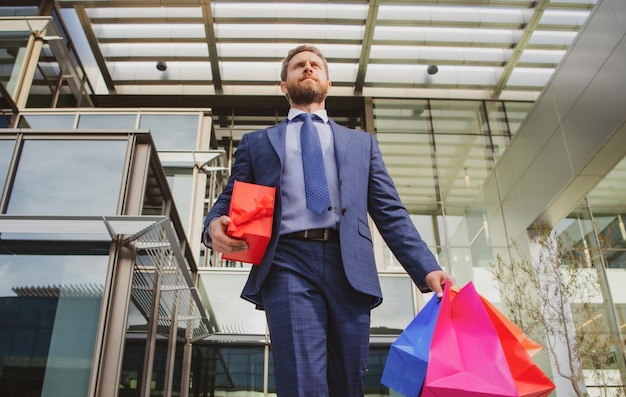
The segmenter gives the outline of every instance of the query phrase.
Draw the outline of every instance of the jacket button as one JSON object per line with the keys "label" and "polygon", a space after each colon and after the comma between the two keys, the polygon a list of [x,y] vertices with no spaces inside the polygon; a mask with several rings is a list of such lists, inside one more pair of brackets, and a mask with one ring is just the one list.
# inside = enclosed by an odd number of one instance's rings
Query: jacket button
{"label": "jacket button", "polygon": [[343,216],[344,215],[347,213],[347,209],[346,208],[342,208],[341,212]]}

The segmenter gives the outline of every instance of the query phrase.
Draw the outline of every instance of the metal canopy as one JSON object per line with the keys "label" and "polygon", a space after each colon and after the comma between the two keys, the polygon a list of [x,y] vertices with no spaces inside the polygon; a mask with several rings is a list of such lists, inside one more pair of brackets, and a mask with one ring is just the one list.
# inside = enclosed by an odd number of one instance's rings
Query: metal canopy
{"label": "metal canopy", "polygon": [[[147,95],[282,95],[278,87],[280,62],[290,48],[304,42],[316,45],[327,55],[333,87],[331,95],[352,96],[493,99],[534,101],[548,81],[595,5],[596,0],[545,0],[539,1],[505,0],[427,1],[414,0],[272,1],[243,0],[236,2],[224,0],[104,0],[98,1],[56,0],[56,4],[64,23],[72,33],[73,43],[98,95],[118,94]],[[430,65],[436,65],[437,72],[431,75],[428,71]]]}

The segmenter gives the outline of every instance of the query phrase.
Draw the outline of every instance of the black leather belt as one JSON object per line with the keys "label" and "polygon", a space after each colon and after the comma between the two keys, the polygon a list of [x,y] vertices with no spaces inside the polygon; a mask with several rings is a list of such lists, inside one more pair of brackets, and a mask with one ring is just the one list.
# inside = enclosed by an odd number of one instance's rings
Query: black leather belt
{"label": "black leather belt", "polygon": [[295,239],[316,241],[327,242],[339,242],[339,230],[327,228],[325,229],[319,228],[321,229],[311,229],[292,233],[281,236],[285,238]]}

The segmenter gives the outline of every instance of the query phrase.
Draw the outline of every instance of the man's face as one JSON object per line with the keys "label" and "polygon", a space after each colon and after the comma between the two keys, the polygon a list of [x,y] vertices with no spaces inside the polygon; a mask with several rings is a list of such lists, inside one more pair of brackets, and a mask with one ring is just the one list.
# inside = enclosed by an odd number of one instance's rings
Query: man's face
{"label": "man's face", "polygon": [[323,60],[312,52],[304,51],[295,55],[288,64],[286,81],[280,83],[281,89],[295,105],[302,105],[316,103],[320,103],[324,101],[331,86],[327,76]]}

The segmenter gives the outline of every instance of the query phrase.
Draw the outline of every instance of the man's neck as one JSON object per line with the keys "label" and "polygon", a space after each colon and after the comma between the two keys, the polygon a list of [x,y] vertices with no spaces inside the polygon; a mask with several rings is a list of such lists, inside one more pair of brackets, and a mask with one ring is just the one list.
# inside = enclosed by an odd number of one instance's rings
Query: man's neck
{"label": "man's neck", "polygon": [[291,107],[295,109],[298,109],[308,113],[313,113],[316,111],[325,109],[325,102],[320,102],[322,103],[301,104],[297,104],[291,103]]}

